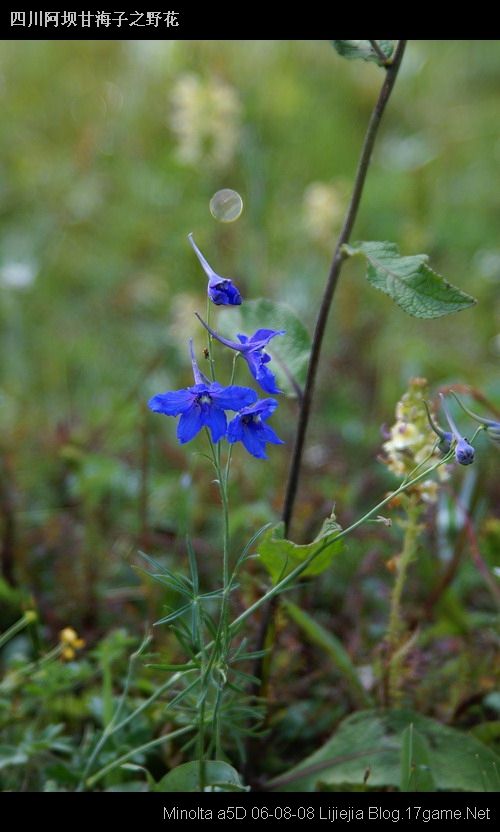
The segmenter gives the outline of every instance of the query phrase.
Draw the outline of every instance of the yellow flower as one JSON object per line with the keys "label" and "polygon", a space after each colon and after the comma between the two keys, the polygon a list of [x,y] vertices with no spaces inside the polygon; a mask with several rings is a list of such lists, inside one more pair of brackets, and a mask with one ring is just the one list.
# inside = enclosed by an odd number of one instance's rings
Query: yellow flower
{"label": "yellow flower", "polygon": [[73,660],[75,658],[77,650],[81,650],[85,645],[85,641],[79,637],[76,631],[72,627],[67,627],[59,632],[59,640],[62,647],[61,655],[64,660],[69,661]]}

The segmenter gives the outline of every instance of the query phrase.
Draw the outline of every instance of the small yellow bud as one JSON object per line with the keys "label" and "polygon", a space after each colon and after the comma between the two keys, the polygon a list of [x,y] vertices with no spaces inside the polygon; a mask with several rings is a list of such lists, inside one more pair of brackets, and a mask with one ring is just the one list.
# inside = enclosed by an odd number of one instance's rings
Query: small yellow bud
{"label": "small yellow bud", "polygon": [[85,645],[85,641],[79,637],[76,631],[72,627],[67,627],[60,631],[59,636],[60,642],[63,646],[62,657],[68,660],[75,658],[75,650],[81,650]]}

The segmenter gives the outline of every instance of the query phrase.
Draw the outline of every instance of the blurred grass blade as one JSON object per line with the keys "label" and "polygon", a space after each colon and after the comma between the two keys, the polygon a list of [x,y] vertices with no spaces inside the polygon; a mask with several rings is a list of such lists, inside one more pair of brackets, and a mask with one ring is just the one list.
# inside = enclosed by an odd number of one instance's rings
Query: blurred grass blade
{"label": "blurred grass blade", "polygon": [[283,603],[290,616],[301,629],[311,642],[322,648],[330,658],[347,683],[352,696],[362,707],[369,707],[372,703],[371,698],[363,687],[359,679],[356,668],[347,652],[339,640],[294,603],[284,599]]}
{"label": "blurred grass blade", "polygon": [[402,735],[401,758],[401,775],[400,792],[431,792],[436,790],[435,783],[432,775],[428,745],[422,736],[416,730],[413,723],[410,723]]}

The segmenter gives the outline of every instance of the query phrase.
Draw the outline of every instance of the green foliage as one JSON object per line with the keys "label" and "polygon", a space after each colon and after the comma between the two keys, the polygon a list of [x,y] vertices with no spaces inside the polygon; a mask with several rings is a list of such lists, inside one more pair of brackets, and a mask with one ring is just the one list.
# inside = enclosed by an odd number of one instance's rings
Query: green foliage
{"label": "green foliage", "polygon": [[428,255],[400,256],[396,244],[388,242],[360,242],[342,247],[349,256],[360,254],[364,256],[368,264],[367,279],[371,285],[388,295],[408,314],[418,318],[436,318],[462,310],[476,304],[475,299],[449,283],[427,265]]}
{"label": "green foliage", "polygon": [[321,530],[315,539],[309,544],[296,544],[283,537],[283,524],[279,523],[265,531],[259,541],[257,547],[259,556],[275,584],[300,564],[310,559],[311,563],[301,574],[305,577],[319,574],[330,566],[334,558],[338,557],[345,549],[345,544],[343,539],[335,541],[342,527],[336,521],[334,510],[330,517],[326,519]]}
{"label": "green foliage", "polygon": [[401,773],[400,792],[428,792],[435,791],[435,785],[431,769],[431,752],[425,739],[414,727],[412,723],[403,731],[401,749]]}
{"label": "green foliage", "polygon": [[[331,42],[338,54],[347,59],[359,59],[376,62],[380,65],[384,63],[372,44],[369,40],[335,40]],[[379,40],[375,42],[387,60],[390,58],[394,50],[394,45],[392,41],[384,40]]]}
{"label": "green foliage", "polygon": [[333,665],[345,679],[355,700],[365,707],[370,704],[370,698],[361,684],[356,668],[341,641],[332,633],[320,624],[304,610],[295,604],[285,599],[284,606],[294,622],[298,625],[307,638],[322,649],[330,659]]}
{"label": "green foliage", "polygon": [[[204,625],[210,629],[220,580],[218,505],[199,456],[178,450],[173,420],[152,420],[144,411],[149,395],[191,383],[185,340],[196,310],[204,312],[206,282],[185,239],[192,229],[218,272],[235,278],[246,297],[271,296],[247,322],[240,317],[248,307],[218,311],[214,321],[227,335],[264,325],[286,328],[293,338],[277,338],[269,345],[282,389],[296,394],[277,352],[302,386],[316,313],[369,113],[384,74],[369,41],[336,41],[338,53],[372,62],[365,66],[336,59],[328,42],[181,42],[130,41],[4,42],[0,58],[2,85],[0,251],[0,553],[7,580],[0,579],[0,628],[4,636],[25,610],[40,609],[37,645],[32,626],[11,633],[1,651],[0,714],[1,790],[75,790],[106,726],[135,717],[109,737],[92,762],[85,787],[113,791],[152,788],[170,768],[196,755],[189,733],[164,742],[165,725],[190,727],[199,709],[199,691],[186,692],[198,627],[193,586],[167,580],[188,568],[184,534],[190,528],[203,589],[216,594],[200,603]],[[402,251],[429,251],[445,273],[482,301],[458,325],[452,316],[427,321],[396,315],[381,293],[354,293],[343,274],[329,324],[296,517],[306,540],[312,537],[333,489],[348,521],[394,484],[374,461],[380,449],[380,431],[410,375],[426,375],[435,389],[460,381],[499,405],[498,190],[492,139],[496,132],[500,55],[496,42],[411,42],[373,157],[357,225],[362,240],[398,239]],[[493,693],[497,641],[494,599],[486,579],[500,565],[496,450],[479,440],[477,468],[464,474],[459,498],[451,487],[438,506],[436,528],[425,534],[406,597],[405,614],[422,628],[405,670],[404,697],[415,710],[464,728],[498,752],[500,709]],[[395,555],[395,529],[370,526],[350,538],[348,555],[300,590],[294,620],[301,633],[282,616],[277,630],[268,693],[270,735],[260,743],[259,772],[269,777],[315,749],[352,706],[356,687],[343,650],[377,697],[376,664],[393,576],[385,567]],[[233,551],[280,511],[297,403],[284,401],[272,421],[287,443],[266,466],[234,451],[230,528]],[[243,698],[251,683],[257,620],[252,618],[224,669],[234,689],[221,706],[227,744],[233,761],[256,708]],[[397,736],[384,729],[372,736],[395,744],[389,789],[400,786],[403,745],[425,766],[418,736],[434,756],[430,739],[413,715]],[[218,136],[199,136],[201,124],[211,124],[212,78],[224,78],[223,103],[235,101],[240,125],[234,150],[219,164],[211,150],[225,147],[234,125],[226,109]],[[246,206],[239,223],[218,225],[207,211],[211,195],[225,183],[240,190]],[[129,659],[148,623],[187,602],[189,607],[166,627],[155,628],[154,652],[135,661],[128,684]],[[147,548],[170,572],[154,586],[129,569],[137,548]],[[90,645],[71,662],[50,656],[69,622]],[[184,141],[174,127],[174,99],[196,105],[192,81],[204,93]],[[253,603],[262,572],[252,559],[236,603]],[[173,688],[174,707],[168,690],[147,704],[173,675],[185,671]],[[279,317],[282,297],[295,309],[294,320]],[[270,556],[279,571],[284,562],[273,544],[286,545],[273,537]],[[451,581],[435,605],[431,598],[443,577]],[[331,691],[330,667],[342,673],[344,682]],[[216,684],[207,702],[207,720],[214,716]],[[405,297],[420,310],[429,299]],[[473,409],[494,413],[479,397]],[[318,649],[323,651],[326,677],[317,663]],[[388,58],[394,44],[377,41]],[[198,156],[184,153],[200,139]]]}
{"label": "green foliage", "polygon": [[[161,792],[193,792],[200,791],[200,761],[194,761],[177,766],[172,770],[156,785],[155,790]],[[234,768],[224,761],[213,760],[204,762],[204,791],[245,791],[238,773]]]}
{"label": "green foliage", "polygon": [[[333,736],[316,752],[277,780],[275,786],[284,791],[313,791],[321,785],[333,789],[339,789],[342,785],[372,788],[402,787],[416,791],[418,783],[423,791],[431,784],[431,777],[437,790],[464,791],[495,791],[498,787],[498,769],[500,758],[482,743],[468,735],[408,710],[381,711],[370,710],[359,712],[345,719]],[[418,766],[429,766],[429,771],[418,772]]]}
{"label": "green foliage", "polygon": [[307,329],[294,311],[285,304],[262,299],[247,301],[235,310],[220,316],[222,333],[234,339],[238,332],[249,335],[261,328],[282,329],[286,330],[285,335],[274,338],[265,349],[273,358],[273,372],[276,371],[278,387],[289,395],[296,397],[305,382],[311,345],[311,340]]}

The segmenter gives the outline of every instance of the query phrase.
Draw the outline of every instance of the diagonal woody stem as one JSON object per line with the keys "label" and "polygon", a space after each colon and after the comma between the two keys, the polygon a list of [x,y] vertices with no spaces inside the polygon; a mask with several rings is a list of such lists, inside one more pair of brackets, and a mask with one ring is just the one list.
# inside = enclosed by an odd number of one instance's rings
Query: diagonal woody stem
{"label": "diagonal woody stem", "polygon": [[385,79],[370,119],[362,148],[351,198],[337,243],[327,280],[315,328],[307,377],[300,409],[294,448],[289,473],[282,517],[285,525],[285,536],[287,535],[291,523],[299,479],[305,439],[309,420],[322,344],[327,322],[343,261],[342,246],[348,242],[356,219],[378,129],[388,101],[395,83],[407,41],[400,40],[396,49],[393,61],[387,67]]}
{"label": "diagonal woody stem", "polygon": [[[290,466],[282,515],[284,523],[284,536],[288,537],[297,493],[306,434],[309,420],[322,344],[327,322],[344,257],[342,251],[342,246],[349,241],[357,215],[376,137],[385,109],[396,80],[406,46],[406,40],[400,40],[395,50],[393,59],[385,64],[386,75],[368,124],[358,164],[352,194],[334,253],[315,327],[306,383],[300,402],[300,410],[294,447]],[[278,596],[274,596],[269,602],[264,612],[257,639],[256,650],[261,652],[265,645],[278,601]],[[253,675],[262,680],[264,663],[261,657],[254,664]],[[258,694],[258,688],[254,686],[253,693]]]}

